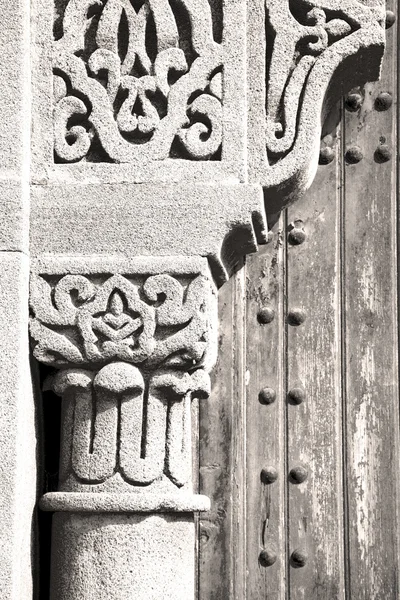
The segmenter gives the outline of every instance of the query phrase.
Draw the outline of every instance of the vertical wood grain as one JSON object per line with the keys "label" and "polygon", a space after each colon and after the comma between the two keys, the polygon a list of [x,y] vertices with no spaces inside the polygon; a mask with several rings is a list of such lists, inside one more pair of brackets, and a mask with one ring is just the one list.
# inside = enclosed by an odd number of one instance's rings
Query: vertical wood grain
{"label": "vertical wood grain", "polygon": [[[398,86],[397,27],[387,29],[387,48],[381,82],[362,89],[363,105],[358,112],[345,111],[339,131],[341,138],[327,140],[336,155],[332,163],[320,167],[311,191],[284,214],[273,228],[270,243],[246,259],[246,266],[220,292],[220,343],[218,363],[214,371],[212,400],[200,405],[200,491],[212,497],[212,513],[200,519],[199,600],[400,600],[399,568],[400,544],[398,349],[398,280],[397,111],[396,90]],[[288,226],[301,219],[308,238],[300,245],[287,244]],[[302,308],[307,320],[296,327],[285,322],[288,310]],[[304,388],[306,400],[298,406],[286,400],[286,392],[295,387]],[[394,104],[387,110],[376,110],[375,102],[380,92],[391,92]],[[308,479],[299,485],[290,480],[289,470],[300,465],[308,470]],[[276,316],[270,324],[260,324],[256,314],[263,305],[273,308]],[[305,566],[298,569],[290,560],[291,553],[298,548],[309,555]],[[259,402],[259,393],[265,386],[276,391],[276,401],[268,405]],[[265,485],[260,476],[264,467],[276,467],[278,480]],[[258,560],[264,548],[276,553],[277,561],[267,568]],[[347,150],[357,146],[363,157],[357,164],[349,164]],[[379,146],[387,145],[393,156],[383,163],[375,153]],[[397,0],[387,0],[387,9],[398,13]]]}
{"label": "vertical wood grain", "polygon": [[212,394],[210,400],[200,403],[199,413],[200,431],[199,440],[200,492],[210,497],[212,506],[210,512],[201,516],[199,526],[199,572],[198,576],[199,596],[202,600],[245,600],[245,540],[246,518],[245,514],[244,447],[246,436],[246,426],[244,404],[244,359],[245,303],[244,272],[242,268],[219,292],[219,351],[218,360],[212,376]]}
{"label": "vertical wood grain", "polygon": [[[288,482],[289,498],[289,541],[290,553],[300,550],[308,555],[306,566],[299,567],[295,560],[290,560],[290,598],[297,600],[340,600],[344,598],[344,576],[343,539],[340,366],[339,286],[338,277],[339,268],[340,162],[337,157],[340,152],[339,142],[332,138],[327,147],[332,147],[335,157],[331,164],[320,166],[313,186],[305,197],[288,210],[288,228],[302,221],[307,237],[301,245],[293,245],[288,231],[287,275],[288,303],[287,345],[288,359],[287,383],[289,392],[296,387],[305,391],[305,400],[299,406],[288,400],[288,471],[301,467],[307,470],[308,476],[304,482],[298,484],[289,476]],[[299,325],[291,324],[291,314],[296,308],[304,311],[305,321]]]}
{"label": "vertical wood grain", "polygon": [[[286,411],[283,378],[284,372],[283,351],[284,347],[283,306],[283,254],[284,250],[282,237],[283,219],[273,229],[269,244],[260,250],[258,254],[248,258],[246,268],[247,292],[246,382],[247,430],[247,598],[253,600],[282,600],[286,598],[287,574],[285,498],[286,480],[285,469],[285,417]],[[270,466],[278,471],[278,479],[271,483],[264,483],[260,477],[262,470]],[[263,307],[274,310],[275,318],[269,323],[259,323],[258,313]],[[276,399],[270,404],[260,403],[259,394],[266,387],[275,393]],[[264,550],[277,555],[276,563],[265,567],[260,553]]]}
{"label": "vertical wood grain", "polygon": [[[396,271],[397,267],[396,228],[396,98],[397,57],[396,24],[387,33],[387,48],[381,82],[365,86],[363,108],[357,113],[347,112],[345,126],[345,148],[347,159],[349,149],[358,146],[364,157],[356,164],[347,164],[345,169],[343,250],[344,328],[346,357],[344,378],[346,404],[345,439],[347,446],[348,531],[349,593],[350,600],[392,600],[399,598],[399,568],[398,564],[399,510],[398,484],[399,480],[398,379],[397,360],[397,290]],[[393,106],[388,110],[376,111],[376,98],[380,92],[390,92],[393,96]],[[387,145],[393,157],[382,164],[374,152],[382,145]],[[393,1],[389,0],[386,7],[397,13],[397,7]]]}

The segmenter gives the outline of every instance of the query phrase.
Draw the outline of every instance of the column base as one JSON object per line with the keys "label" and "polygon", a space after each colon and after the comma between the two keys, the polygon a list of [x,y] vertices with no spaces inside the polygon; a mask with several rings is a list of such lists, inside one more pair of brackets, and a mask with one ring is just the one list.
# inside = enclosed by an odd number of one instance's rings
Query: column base
{"label": "column base", "polygon": [[45,511],[84,513],[130,513],[195,512],[201,512],[210,510],[210,501],[208,496],[188,494],[163,494],[125,493],[117,494],[113,493],[67,492],[52,492],[44,495],[40,502],[40,508]]}

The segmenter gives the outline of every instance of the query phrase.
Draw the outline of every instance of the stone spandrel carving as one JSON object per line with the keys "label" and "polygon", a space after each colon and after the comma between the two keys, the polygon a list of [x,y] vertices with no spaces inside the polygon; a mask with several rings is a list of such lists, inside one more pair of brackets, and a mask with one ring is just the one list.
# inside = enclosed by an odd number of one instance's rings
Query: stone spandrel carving
{"label": "stone spandrel carving", "polygon": [[190,160],[219,160],[221,153],[223,124],[222,103],[223,50],[218,29],[208,0],[181,0],[171,3],[167,0],[70,0],[56,12],[55,37],[53,48],[54,96],[54,149],[56,162],[73,162],[81,160],[101,162],[128,162],[148,158],[155,160],[178,158]]}
{"label": "stone spandrel carving", "polygon": [[[267,39],[267,50],[269,54],[266,78],[268,82],[266,104],[267,108],[265,134],[267,151],[270,165],[290,151],[295,141],[298,118],[302,116],[300,112],[308,107],[302,105],[305,100],[302,93],[308,85],[307,80],[318,60],[337,46],[343,40],[361,30],[364,25],[368,26],[375,15],[377,19],[383,15],[369,9],[359,2],[313,1],[286,2],[282,0],[266,0],[268,18]],[[269,34],[275,36],[271,50],[268,49]]]}
{"label": "stone spandrel carving", "polygon": [[30,328],[34,354],[38,360],[59,369],[47,380],[46,387],[62,397],[60,474],[58,491],[46,494],[42,502],[44,508],[70,511],[91,510],[122,512],[137,510],[196,510],[208,506],[207,499],[192,494],[192,401],[208,399],[210,391],[209,371],[215,359],[216,343],[216,296],[206,259],[114,259],[115,273],[104,272],[105,259],[93,258],[85,263],[78,259],[53,259],[34,261],[31,279],[31,317]]}

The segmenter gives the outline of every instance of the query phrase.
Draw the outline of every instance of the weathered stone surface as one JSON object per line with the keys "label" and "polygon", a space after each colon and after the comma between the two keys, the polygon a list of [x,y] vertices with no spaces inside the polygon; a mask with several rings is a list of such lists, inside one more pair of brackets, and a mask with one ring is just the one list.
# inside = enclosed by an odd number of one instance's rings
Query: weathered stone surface
{"label": "weathered stone surface", "polygon": [[194,561],[195,527],[192,515],[113,515],[95,514],[89,515],[57,513],[53,519],[53,537],[58,542],[53,549],[53,566],[51,590],[51,600],[126,600],[131,597],[137,600],[188,600],[194,597]]}
{"label": "weathered stone surface", "polygon": [[322,124],[332,105],[346,92],[353,87],[378,78],[384,46],[385,13],[383,0],[367,7],[368,3],[355,0],[314,0],[310,2],[290,2],[286,0],[254,0],[248,4],[248,92],[251,99],[248,106],[249,181],[260,183],[266,190],[267,211],[274,213],[293,200],[311,184],[317,168]]}
{"label": "weathered stone surface", "polygon": [[29,348],[27,335],[29,262],[26,255],[29,244],[29,156],[30,134],[30,77],[29,52],[30,41],[28,0],[16,0],[12,2],[0,2],[0,66],[2,77],[0,92],[0,300],[1,353],[0,376],[0,600],[25,600],[32,597],[32,545],[33,517],[36,493],[36,440],[34,418],[34,406],[30,374]]}
{"label": "weathered stone surface", "polygon": [[0,68],[2,75],[2,85],[0,89],[0,109],[2,121],[0,131],[0,179],[13,180],[27,180],[29,173],[29,162],[30,126],[31,104],[30,76],[29,53],[30,37],[29,0],[16,0],[12,2],[2,2],[0,8]]}
{"label": "weathered stone surface", "polygon": [[[223,15],[213,10],[207,0],[185,0],[176,6],[166,2],[148,1],[136,11],[129,1],[98,2],[74,1],[58,5],[55,12],[49,0],[34,0],[33,11],[36,26],[33,45],[34,71],[33,85],[36,108],[34,115],[33,144],[33,162],[36,182],[47,181],[121,182],[222,181],[243,181],[245,176],[245,119],[238,118],[245,111],[245,2],[232,2]],[[91,36],[83,35],[91,20]],[[121,36],[125,38],[126,51],[121,50]],[[104,70],[109,74],[104,86]],[[77,122],[70,127],[70,116]],[[149,30],[150,19],[155,25]],[[91,7],[92,17],[86,14]]]}
{"label": "weathered stone surface", "polygon": [[36,444],[34,407],[30,371],[28,337],[28,283],[29,263],[27,257],[21,253],[4,252],[0,254],[0,327],[1,331],[0,346],[1,355],[0,370],[0,534],[0,597],[5,600],[25,600],[32,596],[31,551],[34,509],[36,498]]}
{"label": "weathered stone surface", "polygon": [[15,180],[1,180],[1,166],[0,169],[0,251],[23,252],[28,254],[29,246],[29,191],[27,182]]}
{"label": "weathered stone surface", "polygon": [[33,257],[45,254],[124,256],[207,256],[217,284],[222,284],[240,259],[247,253],[256,251],[257,243],[264,243],[266,234],[266,224],[263,198],[261,188],[257,186],[213,185],[134,185],[123,184],[119,185],[100,185],[36,186],[32,189],[31,208],[31,252]]}
{"label": "weathered stone surface", "polygon": [[158,494],[154,492],[150,493],[132,487],[129,493],[79,492],[51,492],[44,495],[39,503],[42,510],[49,511],[80,513],[182,513],[209,511],[210,507],[210,499],[203,495],[195,495],[187,493],[167,493],[162,488]]}

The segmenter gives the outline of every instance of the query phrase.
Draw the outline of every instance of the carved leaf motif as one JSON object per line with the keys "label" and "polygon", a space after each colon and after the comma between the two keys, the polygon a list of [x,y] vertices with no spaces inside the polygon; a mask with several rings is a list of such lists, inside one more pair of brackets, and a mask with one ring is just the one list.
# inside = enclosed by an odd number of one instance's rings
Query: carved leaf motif
{"label": "carved leaf motif", "polygon": [[143,285],[138,285],[121,275],[114,275],[96,286],[89,278],[79,275],[65,275],[55,284],[50,284],[39,276],[32,282],[31,305],[35,315],[31,321],[31,335],[34,341],[34,353],[37,358],[48,363],[61,364],[103,363],[115,359],[151,366],[163,364],[194,368],[203,364],[209,348],[209,336],[212,320],[208,299],[212,294],[209,281],[204,277],[198,276],[189,283],[182,284],[175,278],[167,274],[149,276]]}
{"label": "carved leaf motif", "polygon": [[[171,154],[171,147],[175,138],[180,139],[187,159],[214,159],[222,141],[222,111],[221,98],[204,91],[214,71],[222,67],[221,46],[214,41],[212,16],[208,0],[181,0],[179,11],[166,0],[144,0],[138,9],[132,0],[69,0],[63,16],[63,36],[54,42],[53,66],[58,83],[55,87],[54,130],[54,147],[56,160],[67,162],[92,159],[93,142],[99,143],[110,159],[117,162],[131,162],[140,158],[163,159],[176,156],[176,150]],[[189,39],[182,39],[184,28],[180,22],[185,11],[191,25]]]}
{"label": "carved leaf motif", "polygon": [[[306,86],[310,74],[322,54],[329,51],[331,45],[336,43],[358,31],[363,24],[371,22],[371,10],[356,0],[349,0],[345,2],[317,0],[266,0],[269,27],[273,32],[273,44],[266,77],[268,82],[266,123],[265,127],[267,151],[275,161],[290,151],[295,141],[297,124],[302,107],[302,91]],[[269,36],[267,31],[267,46]]]}

